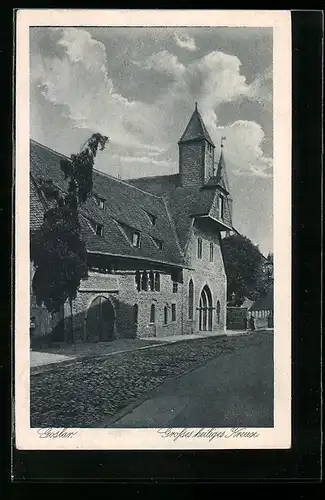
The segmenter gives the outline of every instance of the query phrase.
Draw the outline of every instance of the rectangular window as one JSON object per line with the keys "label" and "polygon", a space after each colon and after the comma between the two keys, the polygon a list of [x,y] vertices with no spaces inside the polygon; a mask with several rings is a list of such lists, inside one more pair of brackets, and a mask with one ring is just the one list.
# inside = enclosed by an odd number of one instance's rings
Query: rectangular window
{"label": "rectangular window", "polygon": [[224,200],[223,196],[220,195],[219,198],[219,218],[222,219],[223,219],[224,215]]}
{"label": "rectangular window", "polygon": [[176,304],[172,304],[172,322],[176,322]]}
{"label": "rectangular window", "polygon": [[140,247],[140,232],[136,231],[137,232],[133,232],[132,239],[132,246],[138,248]]}
{"label": "rectangular window", "polygon": [[198,238],[198,252],[197,254],[199,259],[203,258],[202,257],[202,239],[200,238]]}
{"label": "rectangular window", "polygon": [[212,242],[210,242],[210,262],[213,262],[214,258],[214,246]]}
{"label": "rectangular window", "polygon": [[173,282],[173,293],[177,293],[178,291],[178,284],[177,282]]}
{"label": "rectangular window", "polygon": [[97,224],[96,227],[96,235],[101,236],[103,236],[103,226],[99,224]]}

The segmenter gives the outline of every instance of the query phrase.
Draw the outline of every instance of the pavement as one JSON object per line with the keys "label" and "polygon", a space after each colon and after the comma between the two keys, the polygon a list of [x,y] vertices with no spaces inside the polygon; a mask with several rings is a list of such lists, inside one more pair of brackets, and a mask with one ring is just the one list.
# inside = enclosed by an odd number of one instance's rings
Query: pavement
{"label": "pavement", "polygon": [[[182,422],[188,407],[194,426],[198,416],[204,417],[206,412],[206,421],[214,421],[209,412],[209,404],[221,422],[223,417],[218,406],[218,400],[222,408],[229,399],[235,407],[246,403],[253,407],[258,405],[265,414],[270,414],[263,397],[271,401],[269,388],[265,387],[264,379],[271,380],[273,334],[266,332],[255,332],[251,335],[235,335],[195,338],[188,341],[166,342],[108,355],[86,356],[50,365],[47,371],[31,372],[30,383],[30,411],[32,427],[107,427],[124,418],[122,425],[132,425],[140,420],[143,426],[153,425],[161,417],[163,421],[171,420],[171,416],[177,416]],[[187,377],[192,370],[196,375],[188,381]],[[184,382],[179,386],[177,380],[183,380],[184,376]],[[258,414],[259,410],[255,408],[254,414]],[[206,371],[200,371],[206,365]]]}
{"label": "pavement", "polygon": [[176,428],[193,427],[269,427],[273,426],[273,357],[272,352],[273,336],[265,335],[261,343],[246,343],[238,350],[226,352],[221,356],[214,358],[203,365],[164,384],[156,391],[141,402],[136,403],[126,408],[107,423],[107,427],[132,428],[163,428],[172,427]]}

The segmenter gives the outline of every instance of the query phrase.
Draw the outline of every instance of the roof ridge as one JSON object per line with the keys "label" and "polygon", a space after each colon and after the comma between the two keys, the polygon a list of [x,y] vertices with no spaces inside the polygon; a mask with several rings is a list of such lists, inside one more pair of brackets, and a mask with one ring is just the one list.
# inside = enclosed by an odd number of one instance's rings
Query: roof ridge
{"label": "roof ridge", "polygon": [[179,176],[179,173],[174,173],[176,174],[166,174],[160,175],[148,176],[132,178],[129,178],[128,181],[145,180],[159,178],[165,177],[163,178],[174,176]]}
{"label": "roof ridge", "polygon": [[[157,198],[161,198],[161,197],[147,191],[141,189],[136,186],[134,186],[125,180],[121,179],[119,179],[116,177],[100,170],[93,168],[93,172],[94,171],[99,174],[112,179],[117,182],[119,182],[123,184],[126,184],[134,189],[136,189],[140,191],[155,197]],[[45,149],[54,153],[70,161],[72,160],[68,156],[61,153],[39,142],[34,139],[30,138],[30,141]]]}
{"label": "roof ridge", "polygon": [[133,185],[127,181],[116,177],[105,172],[99,170],[95,168],[92,170],[99,174],[114,180],[115,181],[125,185],[125,184],[130,187],[146,194],[148,194],[156,198],[162,198],[159,196],[139,188],[138,187]]}
{"label": "roof ridge", "polygon": [[59,152],[59,151],[54,150],[54,149],[47,146],[39,142],[34,139],[30,138],[30,141],[42,147],[42,148],[52,152],[62,157],[71,161],[71,158],[64,154]]}

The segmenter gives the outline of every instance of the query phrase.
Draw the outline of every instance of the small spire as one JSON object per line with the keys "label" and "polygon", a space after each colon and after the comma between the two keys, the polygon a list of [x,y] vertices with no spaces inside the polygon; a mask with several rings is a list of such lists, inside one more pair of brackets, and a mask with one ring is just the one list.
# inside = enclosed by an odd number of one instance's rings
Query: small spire
{"label": "small spire", "polygon": [[197,105],[199,104],[196,102],[195,103],[195,111],[199,110],[198,109]]}
{"label": "small spire", "polygon": [[221,139],[221,148],[223,148],[224,144],[222,143],[226,140],[226,136],[222,136]]}

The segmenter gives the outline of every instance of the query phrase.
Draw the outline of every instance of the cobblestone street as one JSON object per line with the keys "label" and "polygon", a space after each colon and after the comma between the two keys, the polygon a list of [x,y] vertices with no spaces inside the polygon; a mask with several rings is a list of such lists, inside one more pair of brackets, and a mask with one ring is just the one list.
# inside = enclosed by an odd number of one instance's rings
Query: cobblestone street
{"label": "cobblestone street", "polygon": [[71,364],[64,366],[59,366],[49,372],[38,374],[31,374],[30,404],[31,408],[31,427],[103,427],[107,418],[112,416],[140,397],[160,386],[165,380],[177,376],[202,364],[213,358],[230,352],[239,351],[249,345],[262,345],[270,333],[255,333],[255,334],[231,337],[207,338],[185,341],[174,344],[165,344],[149,349],[126,352],[107,357],[103,356],[78,360]]}

